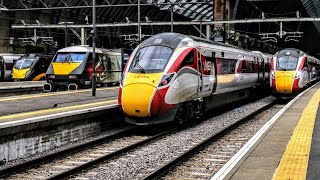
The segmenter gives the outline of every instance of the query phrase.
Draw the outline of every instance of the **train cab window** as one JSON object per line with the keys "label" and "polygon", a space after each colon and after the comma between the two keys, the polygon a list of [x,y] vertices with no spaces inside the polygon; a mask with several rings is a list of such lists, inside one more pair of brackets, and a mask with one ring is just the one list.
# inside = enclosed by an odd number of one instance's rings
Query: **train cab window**
{"label": "train cab window", "polygon": [[54,62],[63,62],[67,61],[68,54],[60,53],[59,53],[56,58]]}
{"label": "train cab window", "polygon": [[35,61],[35,59],[26,59],[25,58],[17,60],[14,66],[14,68],[19,69],[23,69],[30,68],[31,66]]}
{"label": "train cab window", "polygon": [[276,69],[279,70],[285,70],[283,71],[290,70],[295,70],[297,66],[298,60],[298,58],[297,57],[289,56],[282,56],[277,59],[276,65]]}
{"label": "train cab window", "polygon": [[147,72],[151,73],[162,72],[164,69],[172,53],[173,52],[171,48],[163,46],[150,46],[139,49],[134,58],[129,69],[130,72],[140,72],[144,73]]}
{"label": "train cab window", "polygon": [[86,53],[72,53],[71,55],[70,53],[70,58],[69,62],[83,62],[84,61],[86,57]]}
{"label": "train cab window", "polygon": [[59,63],[68,62],[70,63],[75,62],[82,62],[84,61],[86,57],[86,53],[58,53],[58,54],[55,60],[53,61],[56,62],[61,62]]}
{"label": "train cab window", "polygon": [[192,49],[183,60],[181,64],[181,67],[188,65],[192,65],[194,62],[194,53]]}

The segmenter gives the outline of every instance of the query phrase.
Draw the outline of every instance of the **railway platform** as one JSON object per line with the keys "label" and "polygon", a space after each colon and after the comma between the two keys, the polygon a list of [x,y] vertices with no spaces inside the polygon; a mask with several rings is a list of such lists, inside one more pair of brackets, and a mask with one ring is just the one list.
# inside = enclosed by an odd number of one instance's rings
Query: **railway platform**
{"label": "railway platform", "polygon": [[16,133],[22,131],[30,130],[60,124],[82,119],[89,118],[94,114],[103,113],[107,110],[113,110],[117,109],[118,103],[117,104],[118,87],[113,87],[111,88],[98,88],[95,97],[91,96],[91,89],[72,91],[66,91],[50,93],[45,93],[26,95],[3,97],[0,98],[0,136]]}
{"label": "railway platform", "polygon": [[19,81],[15,82],[0,82],[0,93],[7,92],[5,93],[10,92],[25,91],[38,90],[42,90],[43,85],[47,82],[45,81]]}
{"label": "railway platform", "polygon": [[211,179],[232,179],[236,180],[261,179],[320,179],[320,173],[319,169],[320,161],[320,152],[319,148],[320,140],[320,109],[318,108],[320,100],[320,85],[319,83],[300,94],[292,100],[284,107],[264,126],[260,130],[215,176]]}

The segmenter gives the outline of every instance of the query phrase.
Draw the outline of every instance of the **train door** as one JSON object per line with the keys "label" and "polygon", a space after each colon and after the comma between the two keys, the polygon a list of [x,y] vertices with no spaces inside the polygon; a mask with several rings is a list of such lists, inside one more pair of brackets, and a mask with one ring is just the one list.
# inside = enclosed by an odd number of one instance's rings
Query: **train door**
{"label": "train door", "polygon": [[203,91],[205,91],[209,93],[215,92],[216,87],[217,83],[217,73],[216,69],[215,54],[214,52],[213,52],[209,54],[211,54],[212,55],[206,54],[210,56],[205,56],[204,65],[204,75],[203,79],[204,83],[204,87]]}
{"label": "train door", "polygon": [[198,79],[198,88],[197,92],[199,93],[203,91],[203,63],[201,57],[201,55],[199,51],[197,51],[196,55],[197,63]]}

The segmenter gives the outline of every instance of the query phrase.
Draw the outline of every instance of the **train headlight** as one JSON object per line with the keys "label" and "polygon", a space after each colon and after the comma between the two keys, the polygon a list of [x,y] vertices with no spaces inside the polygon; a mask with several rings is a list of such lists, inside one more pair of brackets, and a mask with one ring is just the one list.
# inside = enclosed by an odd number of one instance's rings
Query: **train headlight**
{"label": "train headlight", "polygon": [[55,78],[55,75],[48,75],[48,78],[53,79]]}
{"label": "train headlight", "polygon": [[31,70],[30,70],[26,72],[25,77],[27,77],[31,74]]}
{"label": "train headlight", "polygon": [[275,78],[275,72],[273,71],[271,71],[271,76],[274,80]]}
{"label": "train headlight", "polygon": [[170,82],[175,74],[176,73],[171,73],[173,74],[164,75],[161,80],[158,86],[159,87],[164,86],[170,83]]}
{"label": "train headlight", "polygon": [[302,71],[297,71],[295,75],[295,78],[300,78],[302,74]]}
{"label": "train headlight", "polygon": [[69,75],[68,78],[71,79],[76,79],[78,77],[75,75]]}

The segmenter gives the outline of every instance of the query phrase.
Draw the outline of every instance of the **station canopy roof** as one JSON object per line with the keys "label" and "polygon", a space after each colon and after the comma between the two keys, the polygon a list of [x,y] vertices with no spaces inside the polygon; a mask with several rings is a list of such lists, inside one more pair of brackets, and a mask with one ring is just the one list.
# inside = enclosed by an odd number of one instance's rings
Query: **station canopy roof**
{"label": "station canopy roof", "polygon": [[[149,7],[153,6],[155,8],[162,10],[168,14],[168,11],[172,11],[176,14],[189,18],[193,20],[211,20],[213,15],[213,5],[212,0],[140,0],[141,5],[141,11],[142,11]],[[12,11],[20,10],[43,10],[47,9],[54,10],[68,9],[73,9],[76,11],[80,11],[80,14],[91,15],[92,11],[91,8],[78,8],[81,6],[92,6],[92,0],[29,0],[25,0],[13,1],[5,0],[0,4],[0,8],[4,8],[8,9]],[[97,10],[97,17],[108,19],[110,21],[116,21],[124,19],[110,18],[107,11],[112,11],[114,15],[118,15],[121,17],[123,12],[127,12],[126,16],[131,17],[138,14],[131,9],[136,9],[137,0],[96,0]],[[103,8],[98,8],[104,6],[109,8],[107,10]],[[119,5],[124,5],[126,4],[130,6],[116,6]],[[124,7],[128,10],[123,11]],[[79,7],[77,8],[69,8],[71,7]],[[146,4],[150,4],[147,7]],[[113,9],[109,9],[111,6]],[[132,15],[132,11],[134,12]]]}

